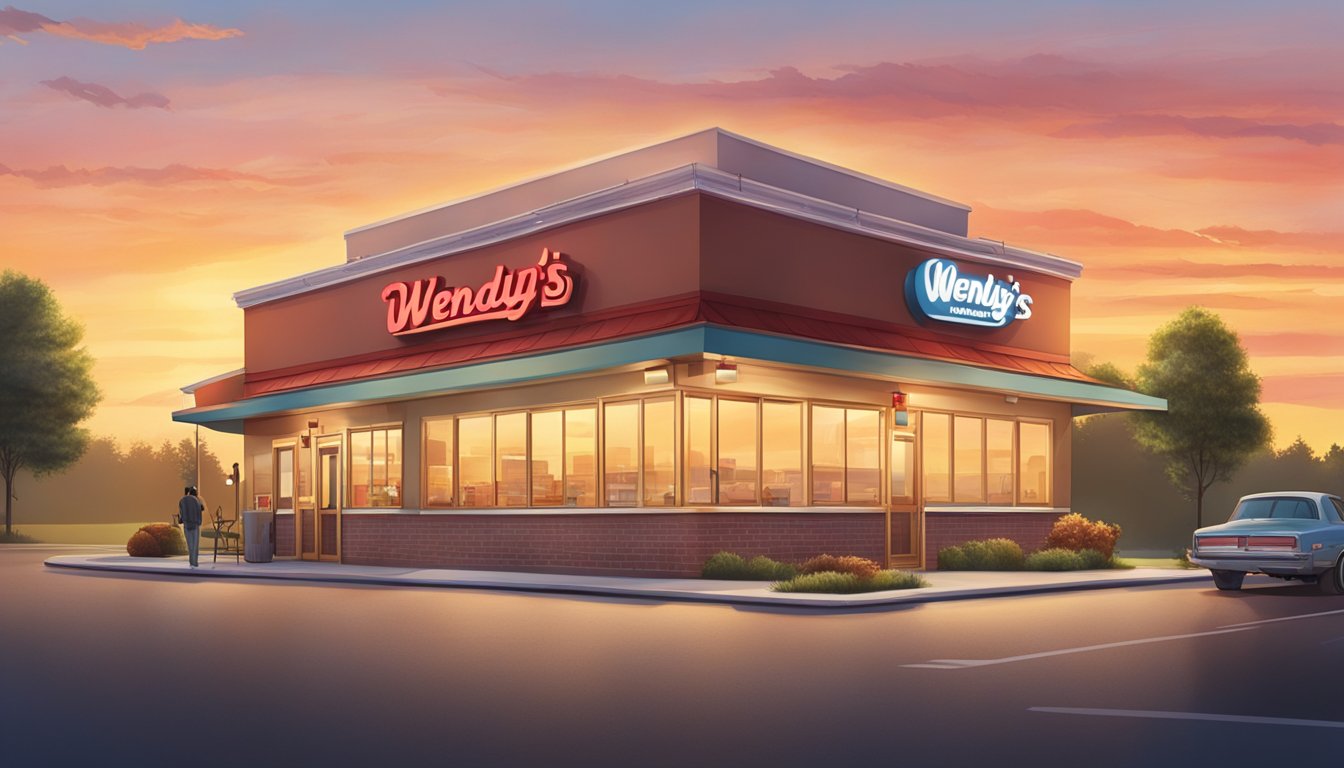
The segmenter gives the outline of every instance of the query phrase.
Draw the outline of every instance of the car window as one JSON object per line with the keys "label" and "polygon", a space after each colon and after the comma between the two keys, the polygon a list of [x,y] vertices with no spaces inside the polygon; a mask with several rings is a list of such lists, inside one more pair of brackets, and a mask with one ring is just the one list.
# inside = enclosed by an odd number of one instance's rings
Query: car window
{"label": "car window", "polygon": [[1231,519],[1235,520],[1252,519],[1320,519],[1315,504],[1309,499],[1290,497],[1263,497],[1243,500],[1238,506]]}
{"label": "car window", "polygon": [[1344,521],[1344,501],[1342,501],[1338,498],[1330,497],[1330,500],[1335,510],[1337,517],[1342,521]]}

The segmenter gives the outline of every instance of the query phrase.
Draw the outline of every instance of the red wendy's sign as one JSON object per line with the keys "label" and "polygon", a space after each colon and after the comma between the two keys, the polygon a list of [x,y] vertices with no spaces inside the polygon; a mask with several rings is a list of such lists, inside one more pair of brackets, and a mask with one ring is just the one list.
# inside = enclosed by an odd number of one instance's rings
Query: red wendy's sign
{"label": "red wendy's sign", "polygon": [[396,337],[496,319],[518,320],[535,308],[548,308],[566,305],[573,296],[574,280],[560,252],[544,249],[536,265],[510,272],[504,265],[496,266],[493,278],[476,288],[467,286],[449,287],[441,276],[409,282],[394,282],[383,288],[381,296],[388,306],[387,331]]}

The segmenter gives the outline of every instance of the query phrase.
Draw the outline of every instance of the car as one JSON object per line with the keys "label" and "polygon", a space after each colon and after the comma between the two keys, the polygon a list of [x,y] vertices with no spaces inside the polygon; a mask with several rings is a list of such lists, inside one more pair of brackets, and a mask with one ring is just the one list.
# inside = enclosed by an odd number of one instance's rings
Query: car
{"label": "car", "polygon": [[1210,570],[1216,587],[1227,592],[1240,590],[1246,573],[1259,573],[1277,578],[1315,583],[1326,594],[1344,594],[1344,503],[1339,496],[1322,492],[1286,491],[1251,494],[1240,499],[1227,523],[1197,529],[1193,535],[1190,563]]}

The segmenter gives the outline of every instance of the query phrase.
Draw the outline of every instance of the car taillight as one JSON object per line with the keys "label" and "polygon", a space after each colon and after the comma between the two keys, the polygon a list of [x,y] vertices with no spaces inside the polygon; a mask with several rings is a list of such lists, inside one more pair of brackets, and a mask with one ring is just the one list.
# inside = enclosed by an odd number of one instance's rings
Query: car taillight
{"label": "car taillight", "polygon": [[1271,549],[1282,549],[1295,550],[1298,546],[1295,538],[1291,536],[1250,536],[1247,543],[1248,548]]}
{"label": "car taillight", "polygon": [[1197,538],[1198,548],[1225,546],[1235,547],[1239,545],[1239,537],[1231,536],[1208,536]]}

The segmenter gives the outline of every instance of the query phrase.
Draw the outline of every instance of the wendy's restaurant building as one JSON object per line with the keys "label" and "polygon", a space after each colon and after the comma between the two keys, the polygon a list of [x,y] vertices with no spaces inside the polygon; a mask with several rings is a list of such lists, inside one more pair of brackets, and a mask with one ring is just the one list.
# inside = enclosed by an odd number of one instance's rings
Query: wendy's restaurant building
{"label": "wendy's restaurant building", "polygon": [[691,576],[720,549],[796,562],[820,553],[861,555],[893,567],[934,567],[939,548],[971,539],[1006,536],[1035,549],[1070,503],[1070,423],[1080,413],[1165,409],[1163,401],[1094,381],[1069,365],[1070,289],[1082,268],[1074,261],[967,237],[968,207],[714,128],[349,231],[345,263],[236,293],[245,318],[245,368],[189,387],[196,404],[173,419],[244,435],[249,507],[276,512],[276,556],[378,565]]}

